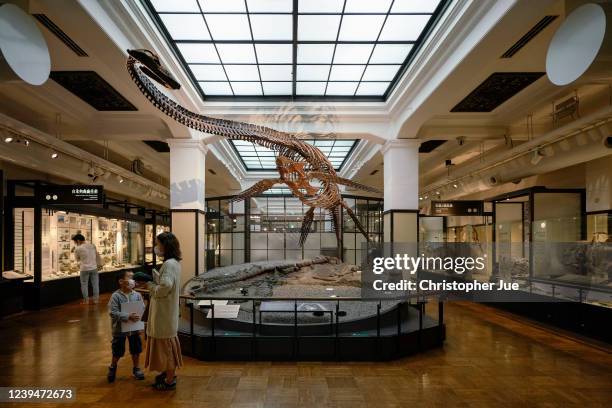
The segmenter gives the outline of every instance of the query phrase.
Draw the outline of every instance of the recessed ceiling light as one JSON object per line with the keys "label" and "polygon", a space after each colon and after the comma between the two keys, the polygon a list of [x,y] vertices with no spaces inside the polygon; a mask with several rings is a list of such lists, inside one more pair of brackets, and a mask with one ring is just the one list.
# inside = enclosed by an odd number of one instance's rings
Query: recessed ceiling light
{"label": "recessed ceiling light", "polygon": [[11,143],[13,141],[13,137],[5,137],[4,142],[7,143]]}
{"label": "recessed ceiling light", "polygon": [[457,184],[453,184],[453,188],[456,188],[454,189],[458,188],[458,185]]}
{"label": "recessed ceiling light", "polygon": [[52,159],[56,159],[59,155],[57,152],[53,151],[50,156]]}

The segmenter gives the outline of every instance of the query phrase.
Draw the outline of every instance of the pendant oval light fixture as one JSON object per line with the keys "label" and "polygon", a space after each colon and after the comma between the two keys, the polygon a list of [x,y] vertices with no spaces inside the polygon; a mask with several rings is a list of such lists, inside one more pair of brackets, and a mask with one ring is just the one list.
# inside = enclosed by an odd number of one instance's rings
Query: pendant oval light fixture
{"label": "pendant oval light fixture", "polygon": [[51,67],[49,50],[46,42],[36,23],[35,19],[16,5],[7,3],[0,5],[0,82],[20,80],[32,85],[42,85],[49,77]]}

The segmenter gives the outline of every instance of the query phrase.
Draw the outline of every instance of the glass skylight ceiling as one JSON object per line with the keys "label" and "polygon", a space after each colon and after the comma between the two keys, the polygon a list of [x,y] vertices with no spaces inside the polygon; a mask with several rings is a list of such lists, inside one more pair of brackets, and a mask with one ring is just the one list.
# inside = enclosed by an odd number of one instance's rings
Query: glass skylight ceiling
{"label": "glass skylight ceiling", "polygon": [[[275,160],[276,156],[276,152],[261,146],[245,141],[230,140],[243,163],[247,171],[255,171],[276,170],[276,165]],[[357,143],[357,140],[335,140],[303,140],[306,142],[320,149],[330,161],[336,170],[340,170],[346,159]]]}
{"label": "glass skylight ceiling", "polygon": [[426,35],[427,30],[448,0],[143,0],[163,27],[170,43],[174,45],[205,97],[246,97],[261,96],[301,98],[370,98],[383,99]]}

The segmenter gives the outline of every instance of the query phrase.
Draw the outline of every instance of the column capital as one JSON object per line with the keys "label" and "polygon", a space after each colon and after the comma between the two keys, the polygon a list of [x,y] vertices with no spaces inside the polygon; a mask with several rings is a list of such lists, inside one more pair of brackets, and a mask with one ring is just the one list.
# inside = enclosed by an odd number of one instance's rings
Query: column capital
{"label": "column capital", "polygon": [[381,152],[383,155],[389,150],[393,148],[419,148],[422,140],[416,139],[392,139],[385,142],[381,148]]}
{"label": "column capital", "polygon": [[166,141],[169,146],[171,151],[174,149],[197,149],[201,151],[205,156],[209,150],[208,146],[204,142],[203,140],[199,139],[179,139],[173,138],[175,139],[167,139]]}

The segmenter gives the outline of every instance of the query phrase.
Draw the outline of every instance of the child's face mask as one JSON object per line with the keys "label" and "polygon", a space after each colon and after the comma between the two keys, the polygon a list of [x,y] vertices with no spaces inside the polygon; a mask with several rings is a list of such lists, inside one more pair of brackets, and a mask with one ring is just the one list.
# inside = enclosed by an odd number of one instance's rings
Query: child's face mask
{"label": "child's face mask", "polygon": [[136,286],[135,280],[134,282],[134,279],[128,279],[128,286],[131,290],[132,289]]}

